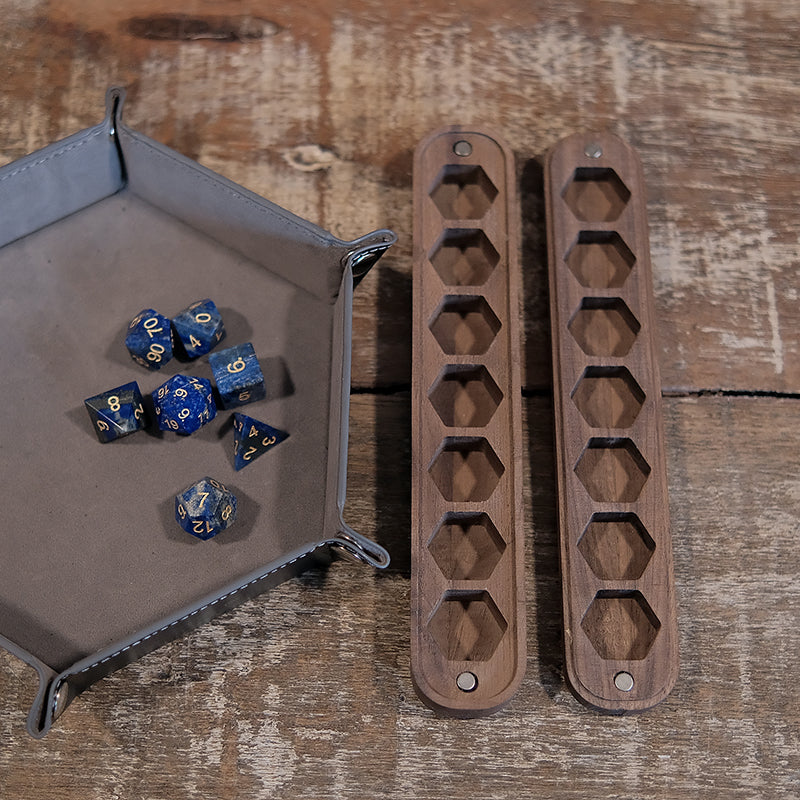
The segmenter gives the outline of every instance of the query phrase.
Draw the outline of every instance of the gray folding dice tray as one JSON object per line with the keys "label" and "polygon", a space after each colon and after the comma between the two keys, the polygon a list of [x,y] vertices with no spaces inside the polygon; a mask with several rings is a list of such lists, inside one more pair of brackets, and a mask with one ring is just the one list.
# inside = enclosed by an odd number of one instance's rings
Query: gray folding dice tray
{"label": "gray folding dice tray", "polygon": [[[347,243],[121,124],[122,90],[109,91],[105,121],[0,169],[0,340],[2,344],[0,475],[0,645],[37,669],[41,685],[27,721],[31,735],[41,737],[74,697],[98,679],[306,568],[340,554],[379,568],[389,564],[387,551],[344,524],[353,287],[397,237],[383,229]],[[239,410],[291,434],[287,440],[240,471],[234,471],[231,411],[220,411],[215,420],[188,438],[159,431],[152,419],[147,429],[110,443],[99,443],[82,400],[136,379],[145,398],[175,373],[212,378],[207,355],[191,362],[174,360],[153,373],[132,362],[123,342],[128,322],[144,307],[169,316],[206,297],[219,307],[228,335],[219,348],[252,341],[266,378],[267,398]],[[240,500],[236,523],[215,538],[204,542],[183,532],[174,519],[174,495],[207,474],[230,487]]]}

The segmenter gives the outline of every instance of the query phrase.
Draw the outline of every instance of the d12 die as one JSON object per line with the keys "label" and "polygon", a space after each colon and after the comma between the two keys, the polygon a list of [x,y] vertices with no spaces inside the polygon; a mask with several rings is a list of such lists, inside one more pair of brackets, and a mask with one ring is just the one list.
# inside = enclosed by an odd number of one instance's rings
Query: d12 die
{"label": "d12 die", "polygon": [[234,448],[235,467],[237,471],[246,466],[261,455],[287,438],[289,434],[241,413],[234,413],[234,435],[235,439]]}
{"label": "d12 die", "polygon": [[171,430],[183,435],[192,434],[216,416],[217,410],[211,383],[208,379],[179,375],[175,375],[157,389],[152,395],[159,427],[163,430]]}
{"label": "d12 die", "polygon": [[99,440],[104,443],[126,436],[143,428],[147,424],[142,402],[142,397],[137,383],[134,381],[107,391],[85,400],[84,402]]}
{"label": "d12 die", "polygon": [[189,358],[195,358],[209,352],[226,334],[221,316],[216,306],[212,300],[206,299],[194,303],[172,319],[172,325],[184,348]]}
{"label": "d12 die", "polygon": [[177,521],[185,531],[203,540],[209,539],[228,527],[235,521],[237,507],[237,497],[221,483],[209,477],[204,477],[175,497],[175,516]]}
{"label": "d12 die", "polygon": [[209,361],[224,409],[232,408],[263,399],[266,395],[263,374],[251,343],[245,343],[209,355]]}
{"label": "d12 die", "polygon": [[148,308],[143,310],[133,319],[129,325],[125,343],[134,361],[150,370],[158,370],[173,357],[172,331],[170,319],[158,313],[153,309]]}

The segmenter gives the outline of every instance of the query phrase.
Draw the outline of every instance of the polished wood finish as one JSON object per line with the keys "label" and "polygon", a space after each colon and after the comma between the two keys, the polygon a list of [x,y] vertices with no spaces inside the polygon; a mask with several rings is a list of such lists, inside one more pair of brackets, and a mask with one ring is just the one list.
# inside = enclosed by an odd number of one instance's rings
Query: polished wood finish
{"label": "polished wood finish", "polygon": [[[181,13],[220,32],[227,16],[267,19],[278,29],[257,39],[192,39],[199,27],[187,23],[171,38],[153,38],[167,9],[161,0],[1,2],[0,158],[4,163],[101,119],[108,84],[128,86],[125,120],[131,126],[346,238],[386,224],[401,238],[355,291],[347,522],[388,547],[394,560],[387,573],[343,563],[289,582],[101,681],[74,702],[43,741],[25,733],[25,716],[36,687],[32,669],[0,651],[0,794],[4,800],[114,798],[372,798],[513,797],[760,800],[796,796],[800,769],[800,549],[797,545],[800,496],[798,413],[800,346],[796,108],[800,102],[797,9],[785,0],[634,3],[623,0],[476,0],[414,4],[369,0],[266,4],[243,0],[180,3]],[[484,720],[443,719],[419,702],[411,684],[409,641],[412,152],[421,138],[454,119],[497,129],[515,151],[521,195],[524,295],[523,421],[528,670],[519,690],[504,710]],[[680,678],[666,701],[644,714],[611,718],[586,708],[571,695],[564,674],[542,174],[542,155],[564,136],[583,130],[615,131],[636,148],[645,169],[681,652]],[[79,325],[61,333],[80,340]]]}
{"label": "polished wood finish", "polygon": [[519,216],[513,153],[492,133],[469,127],[448,127],[425,138],[417,149],[414,164],[414,270],[412,366],[411,639],[411,670],[416,690],[424,702],[441,713],[462,717],[482,716],[498,710],[515,694],[525,670],[524,538],[522,507],[522,444],[519,300],[522,292],[519,265]]}
{"label": "polished wood finish", "polygon": [[582,132],[560,141],[547,156],[545,175],[559,512],[567,674],[575,694],[590,706],[612,713],[640,711],[659,703],[671,691],[678,673],[678,643],[664,439],[644,179],[641,165],[634,151],[617,136]]}

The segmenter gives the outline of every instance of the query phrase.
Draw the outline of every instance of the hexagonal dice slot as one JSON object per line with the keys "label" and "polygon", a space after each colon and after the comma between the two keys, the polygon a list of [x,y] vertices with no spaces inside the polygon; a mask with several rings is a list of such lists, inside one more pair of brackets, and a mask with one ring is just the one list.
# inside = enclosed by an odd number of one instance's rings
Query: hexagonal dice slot
{"label": "hexagonal dice slot", "polygon": [[486,352],[502,325],[483,296],[469,295],[448,295],[443,298],[429,323],[429,328],[444,352],[449,355],[480,355]]}
{"label": "hexagonal dice slot", "polygon": [[480,165],[461,165],[449,164],[444,166],[435,180],[429,195],[445,219],[481,219],[490,208],[499,192]]}
{"label": "hexagonal dice slot", "polygon": [[639,496],[651,471],[650,467],[630,438],[602,438],[591,438],[573,469],[593,500],[600,502],[625,503],[635,502]]}
{"label": "hexagonal dice slot", "polygon": [[562,197],[574,216],[581,221],[606,222],[618,219],[631,197],[630,191],[612,168],[592,167],[581,167],[576,170],[562,192]]}
{"label": "hexagonal dice slot", "polygon": [[588,424],[593,427],[606,428],[623,428],[631,426],[640,412],[646,397],[644,392],[626,367],[592,367],[586,369],[573,390],[571,396],[574,403]]}
{"label": "hexagonal dice slot", "polygon": [[607,660],[627,661],[644,659],[648,654],[662,625],[642,593],[638,591],[600,591],[595,596],[581,622],[581,627],[599,656]]}
{"label": "hexagonal dice slot", "polygon": [[428,544],[428,549],[443,575],[449,580],[484,580],[490,577],[505,550],[506,544],[489,517],[486,513],[463,512],[450,512],[443,517]]}
{"label": "hexagonal dice slot", "polygon": [[594,513],[576,546],[596,576],[602,580],[616,581],[625,580],[638,580],[647,566],[655,549],[655,543],[635,513]]}
{"label": "hexagonal dice slot", "polygon": [[624,284],[636,261],[635,256],[618,233],[613,231],[581,231],[565,256],[565,260],[569,268],[581,285],[590,288],[618,288]]}
{"label": "hexagonal dice slot", "polygon": [[489,422],[503,398],[503,394],[486,368],[481,365],[447,365],[442,370],[428,393],[430,401],[443,423],[449,427],[483,427]]}
{"label": "hexagonal dice slot", "polygon": [[486,439],[482,437],[448,437],[443,440],[428,469],[430,475],[443,497],[448,501],[459,502],[483,501],[489,498],[494,491],[505,470],[504,466]]}
{"label": "hexagonal dice slot", "polygon": [[568,323],[568,329],[586,355],[622,357],[629,352],[641,327],[638,321],[621,298],[608,298],[588,297],[583,299],[580,306]]}
{"label": "hexagonal dice slot", "polygon": [[429,632],[444,656],[451,661],[471,661],[480,662],[489,660],[494,654],[508,627],[507,622],[487,591],[474,592],[450,591],[445,593],[430,619],[428,625]]}
{"label": "hexagonal dice slot", "polygon": [[452,228],[444,231],[431,252],[430,259],[432,265],[445,284],[458,286],[465,285],[481,285],[487,280],[499,261],[500,256],[484,232],[479,229],[458,229]]}

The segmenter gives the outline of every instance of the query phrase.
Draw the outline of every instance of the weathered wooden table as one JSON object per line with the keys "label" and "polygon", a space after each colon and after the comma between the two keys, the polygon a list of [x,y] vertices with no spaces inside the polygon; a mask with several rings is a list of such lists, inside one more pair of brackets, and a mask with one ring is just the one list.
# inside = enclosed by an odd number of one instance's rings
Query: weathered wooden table
{"label": "weathered wooden table", "polygon": [[[611,0],[431,2],[411,9],[396,1],[262,5],[248,0],[191,3],[1,0],[0,162],[4,163],[101,119],[103,91],[112,83],[128,86],[127,122],[134,127],[345,238],[385,225],[401,233],[399,243],[359,287],[356,298],[347,520],[386,546],[395,558],[388,574],[340,563],[282,586],[115,674],[79,698],[42,742],[27,737],[23,720],[36,686],[32,669],[0,652],[0,797],[19,798],[450,797],[788,798],[800,796],[800,476],[800,360],[797,132],[800,13],[784,0],[636,3]],[[409,430],[411,253],[411,152],[429,130],[454,122],[490,124],[503,133],[517,154],[523,214],[525,361],[528,665],[521,691],[503,712],[481,721],[441,720],[417,701],[409,677]],[[567,133],[589,129],[616,131],[637,148],[645,167],[665,412],[682,665],[675,692],[658,708],[636,717],[603,717],[578,705],[563,679],[541,155]]]}

